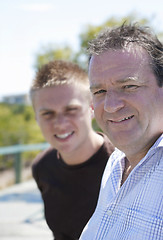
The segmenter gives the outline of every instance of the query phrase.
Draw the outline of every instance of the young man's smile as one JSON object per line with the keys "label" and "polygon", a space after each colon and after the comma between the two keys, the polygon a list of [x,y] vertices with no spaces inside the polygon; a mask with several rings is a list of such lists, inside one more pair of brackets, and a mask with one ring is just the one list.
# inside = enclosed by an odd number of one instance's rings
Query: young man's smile
{"label": "young man's smile", "polygon": [[71,132],[70,132],[62,134],[57,134],[53,135],[58,139],[61,140],[65,140],[70,139],[68,138],[74,134],[74,131],[73,131]]}

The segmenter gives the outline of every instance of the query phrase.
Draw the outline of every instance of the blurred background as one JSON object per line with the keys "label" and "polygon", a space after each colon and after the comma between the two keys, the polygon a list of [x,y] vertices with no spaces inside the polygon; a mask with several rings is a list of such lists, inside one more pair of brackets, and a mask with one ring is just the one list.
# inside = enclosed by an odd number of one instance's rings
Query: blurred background
{"label": "blurred background", "polygon": [[[151,27],[161,40],[163,40],[163,4],[161,0],[156,0],[153,2],[146,0],[129,1],[131,0],[115,1],[103,0],[99,1],[87,0],[78,1],[72,0],[7,0],[4,1],[0,0],[0,74],[1,78],[0,99],[0,189],[17,182],[25,180],[31,177],[30,166],[31,162],[38,152],[46,147],[46,145],[41,145],[35,149],[33,144],[44,144],[44,140],[35,121],[33,112],[28,95],[31,82],[38,68],[49,61],[55,59],[64,59],[74,61],[87,70],[87,57],[86,50],[88,41],[94,37],[103,27],[108,26],[120,25],[124,22],[137,22]],[[31,148],[26,151],[26,148],[20,149],[20,146],[32,144]],[[6,148],[8,146],[14,146],[14,152],[10,149]],[[94,127],[98,128],[94,120]],[[17,170],[17,176],[14,175]]]}
{"label": "blurred background", "polygon": [[[94,37],[103,27],[119,25],[125,22],[138,22],[144,25],[150,26],[163,42],[163,5],[162,0],[148,1],[150,0],[116,0],[118,1],[104,0],[97,1],[91,0],[81,0],[83,1],[69,0],[0,0],[0,109],[0,216],[0,240],[22,240],[26,239],[31,240],[52,239],[51,232],[47,226],[44,219],[42,199],[36,185],[31,176],[31,165],[32,161],[38,152],[43,150],[48,146],[43,138],[37,125],[28,95],[30,85],[35,74],[39,67],[51,60],[56,59],[62,59],[74,61],[87,70],[87,57],[86,50],[88,41]],[[94,118],[93,123],[94,128],[99,129]]]}
{"label": "blurred background", "polygon": [[[33,112],[28,95],[31,82],[38,68],[50,60],[57,59],[64,59],[74,61],[87,70],[87,57],[86,52],[87,42],[95,36],[103,27],[108,26],[120,25],[124,22],[137,22],[151,27],[161,40],[163,40],[163,4],[161,0],[156,0],[152,2],[147,0],[130,1],[130,0],[117,1],[101,0],[102,1],[86,0],[79,1],[71,0],[5,0],[0,0],[0,74],[1,78],[0,93],[0,189],[18,182],[31,178],[30,164],[36,154],[47,146],[35,121]],[[95,128],[98,128],[94,119],[93,123]]]}

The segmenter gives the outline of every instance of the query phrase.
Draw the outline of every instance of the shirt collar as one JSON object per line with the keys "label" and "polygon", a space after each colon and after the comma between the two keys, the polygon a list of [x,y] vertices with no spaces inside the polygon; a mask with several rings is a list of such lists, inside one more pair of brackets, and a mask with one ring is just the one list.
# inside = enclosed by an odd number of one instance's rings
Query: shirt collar
{"label": "shirt collar", "polygon": [[163,146],[163,134],[161,134],[161,135],[151,147],[148,151],[146,155],[145,154],[144,159],[143,157],[137,165],[137,167],[141,165],[143,163],[149,159],[150,159],[151,156],[155,154],[154,153],[159,149],[157,148],[162,148]]}
{"label": "shirt collar", "polygon": [[163,147],[163,134],[161,134],[161,135],[156,141],[150,149],[149,151],[153,149],[155,149],[159,147]]}
{"label": "shirt collar", "polygon": [[[154,151],[155,153],[157,149],[161,147],[162,149],[163,145],[163,134],[161,134],[161,135],[152,146],[148,151],[146,155],[145,155],[143,159],[141,159],[139,163],[136,165],[138,166],[140,165],[147,160],[150,156],[154,154]],[[117,162],[121,162],[122,166],[122,168],[124,167],[122,163],[124,161],[125,155],[123,152],[116,148],[115,147],[116,151],[116,162],[119,161]]]}

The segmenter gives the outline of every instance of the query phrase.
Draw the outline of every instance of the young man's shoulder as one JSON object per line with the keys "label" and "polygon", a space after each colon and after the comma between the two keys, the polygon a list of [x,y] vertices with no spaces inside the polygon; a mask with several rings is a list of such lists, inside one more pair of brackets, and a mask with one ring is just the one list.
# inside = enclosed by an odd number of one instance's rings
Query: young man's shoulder
{"label": "young man's shoulder", "polygon": [[54,148],[50,147],[49,148],[44,150],[45,151],[40,152],[33,161],[32,163],[32,167],[39,165],[45,162],[46,160],[46,164],[57,156],[57,152]]}
{"label": "young man's shoulder", "polygon": [[109,139],[103,132],[98,132],[98,134],[100,134],[104,139],[104,144],[103,145],[105,149],[109,156],[114,152],[115,148],[111,141]]}

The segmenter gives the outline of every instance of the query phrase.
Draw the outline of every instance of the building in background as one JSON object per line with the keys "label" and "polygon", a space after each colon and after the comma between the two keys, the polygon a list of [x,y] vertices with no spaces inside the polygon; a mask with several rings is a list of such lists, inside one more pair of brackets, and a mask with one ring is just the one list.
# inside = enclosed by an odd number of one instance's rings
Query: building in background
{"label": "building in background", "polygon": [[15,95],[11,95],[5,96],[1,98],[1,102],[11,104],[18,104],[29,105],[30,103],[29,97],[28,94],[17,94]]}

